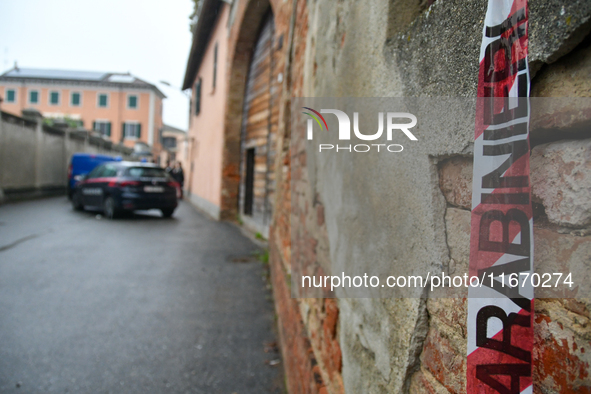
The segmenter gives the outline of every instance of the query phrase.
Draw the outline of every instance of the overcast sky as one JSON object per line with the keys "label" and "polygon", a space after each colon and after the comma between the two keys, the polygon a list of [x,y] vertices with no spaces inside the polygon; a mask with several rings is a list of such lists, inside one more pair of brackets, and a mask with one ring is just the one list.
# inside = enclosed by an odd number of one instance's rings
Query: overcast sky
{"label": "overcast sky", "polygon": [[[0,49],[2,73],[13,67],[15,60],[21,68],[46,68],[114,72],[130,72],[138,77],[158,86],[168,98],[164,102],[164,122],[186,130],[188,122],[188,98],[178,90],[182,82],[191,42],[188,18],[192,11],[192,0],[103,0],[99,1],[83,0],[0,0]],[[164,80],[177,88],[170,88],[158,82]]]}

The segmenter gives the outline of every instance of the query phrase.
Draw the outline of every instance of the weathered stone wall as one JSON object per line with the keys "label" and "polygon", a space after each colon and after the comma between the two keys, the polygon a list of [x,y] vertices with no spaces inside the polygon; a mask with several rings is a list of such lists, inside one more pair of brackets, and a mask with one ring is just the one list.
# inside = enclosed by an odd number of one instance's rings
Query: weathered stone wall
{"label": "weathered stone wall", "polygon": [[[466,349],[466,299],[433,299],[426,302],[415,299],[290,299],[290,231],[297,228],[310,269],[325,272],[330,265],[353,271],[348,255],[359,247],[370,262],[392,255],[427,272],[468,264],[469,251],[473,132],[473,118],[459,123],[457,129],[422,137],[420,153],[399,165],[388,165],[376,173],[375,166],[351,168],[344,158],[330,167],[319,165],[320,158],[307,156],[303,148],[288,152],[290,117],[290,97],[475,96],[480,42],[486,0],[439,0],[434,2],[402,0],[296,1],[293,33],[290,37],[279,129],[276,210],[270,240],[274,287],[290,392],[369,393],[465,393]],[[591,239],[589,231],[589,178],[591,163],[589,116],[585,111],[563,118],[570,108],[553,108],[555,116],[532,115],[532,146],[531,171],[534,200],[536,260],[591,261]],[[530,65],[532,73],[532,96],[588,96],[591,89],[589,40],[591,4],[587,1],[530,0]],[[538,299],[536,303],[534,392],[591,392],[591,326],[589,301]],[[379,206],[371,207],[371,220],[350,220],[350,207],[343,202],[381,201]],[[364,249],[356,235],[364,234],[366,239],[383,240],[380,248]],[[367,179],[379,179],[383,187],[367,188]],[[291,194],[290,183],[297,186],[297,193]]]}

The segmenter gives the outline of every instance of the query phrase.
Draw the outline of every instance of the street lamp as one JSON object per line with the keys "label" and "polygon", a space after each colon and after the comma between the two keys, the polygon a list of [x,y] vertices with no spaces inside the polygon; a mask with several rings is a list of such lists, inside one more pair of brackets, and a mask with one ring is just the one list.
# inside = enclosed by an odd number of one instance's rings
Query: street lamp
{"label": "street lamp", "polygon": [[177,89],[180,91],[190,99],[192,98],[192,93],[187,90],[189,89],[184,90],[181,88],[177,86],[175,86],[166,81],[162,80],[160,80],[159,83],[172,88]]}

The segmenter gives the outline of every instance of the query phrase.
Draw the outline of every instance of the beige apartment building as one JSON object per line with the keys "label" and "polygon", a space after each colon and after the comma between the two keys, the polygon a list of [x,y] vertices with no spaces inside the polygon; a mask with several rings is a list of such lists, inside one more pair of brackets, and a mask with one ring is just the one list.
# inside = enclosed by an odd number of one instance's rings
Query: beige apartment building
{"label": "beige apartment building", "polygon": [[16,67],[0,75],[0,96],[3,100],[1,106],[3,111],[19,114],[26,108],[34,108],[41,112],[45,118],[61,118],[76,121],[84,128],[97,131],[111,139],[115,143],[121,143],[129,147],[151,152],[156,159],[161,151],[160,134],[163,124],[162,115],[164,94],[155,86],[130,74],[99,72],[23,68]]}

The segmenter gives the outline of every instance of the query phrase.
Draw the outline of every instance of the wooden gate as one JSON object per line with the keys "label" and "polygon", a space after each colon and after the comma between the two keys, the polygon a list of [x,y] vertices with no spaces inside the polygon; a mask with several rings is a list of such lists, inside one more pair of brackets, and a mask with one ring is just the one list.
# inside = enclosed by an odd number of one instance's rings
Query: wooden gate
{"label": "wooden gate", "polygon": [[279,105],[279,91],[278,74],[276,65],[279,52],[274,46],[274,30],[273,14],[269,13],[263,22],[251,59],[245,92],[241,136],[241,156],[240,213],[258,227],[267,228],[273,211],[272,198],[275,189],[274,180],[274,172],[275,146]]}

